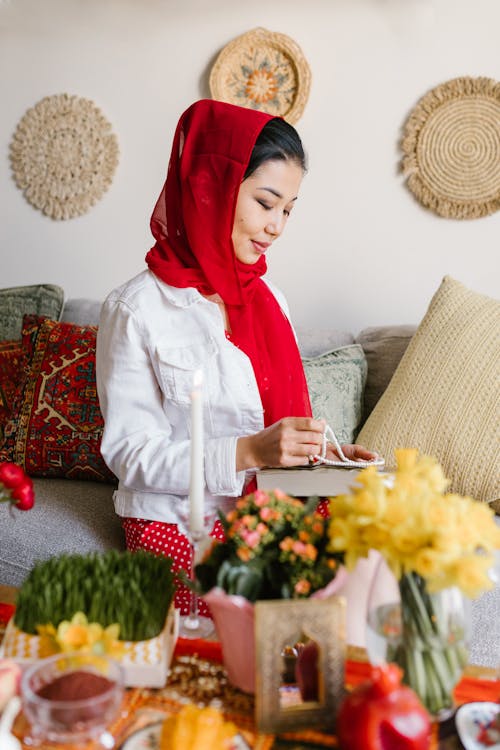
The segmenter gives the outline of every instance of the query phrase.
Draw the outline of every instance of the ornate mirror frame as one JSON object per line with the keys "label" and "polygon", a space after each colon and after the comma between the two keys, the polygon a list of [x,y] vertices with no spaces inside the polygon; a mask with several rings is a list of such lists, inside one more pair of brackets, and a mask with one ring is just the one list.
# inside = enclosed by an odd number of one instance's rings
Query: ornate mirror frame
{"label": "ornate mirror frame", "polygon": [[[259,731],[274,733],[297,730],[302,727],[333,728],[338,706],[344,694],[344,671],[346,647],[345,626],[346,603],[343,597],[335,596],[325,600],[315,599],[258,601],[255,606],[256,668],[256,692],[255,699],[256,721]],[[282,652],[285,645],[294,643],[298,633],[302,633],[318,644],[318,700],[301,702],[297,705],[283,707],[281,701],[283,662]]]}

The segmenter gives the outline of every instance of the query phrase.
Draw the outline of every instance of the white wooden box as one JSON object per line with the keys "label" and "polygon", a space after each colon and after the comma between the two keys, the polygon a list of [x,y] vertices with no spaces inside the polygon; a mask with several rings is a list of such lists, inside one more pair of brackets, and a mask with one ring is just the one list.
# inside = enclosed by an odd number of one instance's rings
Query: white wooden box
{"label": "white wooden box", "polygon": [[[124,641],[124,654],[119,660],[125,671],[125,686],[130,687],[145,687],[156,688],[163,687],[166,683],[167,676],[178,634],[179,620],[179,611],[172,606],[168,613],[164,628],[158,636],[144,641]],[[11,618],[6,629],[2,646],[3,656],[14,660],[23,667],[41,658],[40,653],[40,636],[30,635],[18,629]]]}

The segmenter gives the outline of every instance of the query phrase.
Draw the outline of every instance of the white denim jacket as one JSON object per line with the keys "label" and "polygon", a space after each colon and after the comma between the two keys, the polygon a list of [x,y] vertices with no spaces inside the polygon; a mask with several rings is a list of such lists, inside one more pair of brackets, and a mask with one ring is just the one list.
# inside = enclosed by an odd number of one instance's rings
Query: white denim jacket
{"label": "white denim jacket", "polygon": [[[249,472],[236,472],[236,445],[238,437],[255,433],[263,428],[263,408],[251,363],[248,357],[226,338],[223,319],[218,306],[207,300],[193,288],[176,288],[163,283],[148,269],[109,294],[103,305],[97,339],[97,385],[100,404],[105,423],[101,447],[102,454],[109,467],[119,477],[119,485],[113,497],[117,515],[176,523],[184,533],[187,529],[189,508],[190,402],[194,371],[201,367],[203,374],[205,477],[206,483],[205,504],[207,525],[213,520],[216,507],[227,510],[234,498],[242,494]],[[288,307],[282,294],[267,282],[287,316]]]}

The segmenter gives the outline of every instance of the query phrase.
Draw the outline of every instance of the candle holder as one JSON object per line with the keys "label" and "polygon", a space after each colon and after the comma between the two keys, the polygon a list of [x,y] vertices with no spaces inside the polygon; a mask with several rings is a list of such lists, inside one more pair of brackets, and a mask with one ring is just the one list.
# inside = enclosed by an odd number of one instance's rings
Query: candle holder
{"label": "candle holder", "polygon": [[[205,638],[211,635],[216,631],[213,622],[210,618],[204,616],[200,616],[198,612],[198,607],[199,597],[192,587],[190,594],[190,609],[189,614],[183,617],[180,624],[179,633],[180,637],[192,639],[201,638]],[[192,553],[191,562],[190,578],[193,585],[195,581],[195,565],[196,553],[199,544],[205,536],[205,532],[190,532],[191,549]]]}

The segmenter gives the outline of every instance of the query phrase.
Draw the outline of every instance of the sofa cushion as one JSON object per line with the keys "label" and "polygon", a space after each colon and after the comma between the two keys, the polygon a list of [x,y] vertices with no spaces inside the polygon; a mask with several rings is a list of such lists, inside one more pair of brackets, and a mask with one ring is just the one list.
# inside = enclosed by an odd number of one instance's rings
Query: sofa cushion
{"label": "sofa cushion", "polygon": [[21,377],[22,353],[22,346],[20,341],[2,341],[0,344],[0,443],[3,438],[3,429],[6,422],[11,413],[17,385]]}
{"label": "sofa cushion", "polygon": [[100,452],[103,421],[99,406],[95,378],[95,360],[96,328],[79,326],[26,315],[23,330],[23,349],[25,360],[25,374],[16,393],[12,414],[5,426],[5,441],[2,452],[7,459],[22,465],[30,476],[45,476],[104,481],[116,481],[105,464]]}
{"label": "sofa cushion", "polygon": [[331,351],[340,347],[347,346],[355,342],[352,334],[348,332],[334,329],[302,328],[298,327],[296,331],[300,352],[302,357],[314,357]]}
{"label": "sofa cushion", "polygon": [[83,326],[97,326],[99,323],[100,312],[102,304],[100,301],[84,298],[73,298],[66,301],[61,316],[61,321],[72,323]]}
{"label": "sofa cushion", "polygon": [[387,387],[417,327],[413,325],[395,325],[391,326],[371,327],[361,331],[354,341],[362,346],[367,360],[368,370],[364,394],[363,422],[366,420]]}
{"label": "sofa cushion", "polygon": [[0,294],[0,341],[20,339],[23,320],[23,315],[28,314],[46,316],[55,320],[59,320],[63,308],[64,298],[64,293],[61,287],[49,284],[41,284],[1,289]]}
{"label": "sofa cushion", "polygon": [[367,368],[366,359],[361,346],[353,344],[349,346],[342,347],[313,358],[302,358],[310,396],[313,415],[318,418],[324,418],[335,433],[341,443],[352,443],[362,416],[363,391],[366,379]]}
{"label": "sofa cushion", "polygon": [[500,302],[470,290],[450,277],[445,277],[433,298],[388,387],[358,436],[359,442],[382,453],[390,469],[394,464],[394,449],[398,447],[414,447],[437,458],[450,481],[452,491],[489,502],[498,500],[500,493],[498,468],[500,464],[498,432],[498,385],[500,378]]}
{"label": "sofa cushion", "polygon": [[35,504],[28,513],[17,512],[8,514],[8,507],[0,507],[0,583],[18,587],[24,580],[35,562],[64,553],[84,553],[94,551],[104,551],[115,548],[121,550],[125,548],[124,536],[119,518],[115,514],[112,501],[113,487],[108,484],[74,480],[36,478],[34,482]]}

